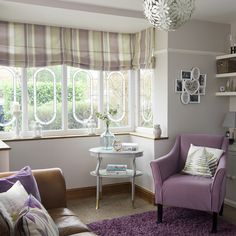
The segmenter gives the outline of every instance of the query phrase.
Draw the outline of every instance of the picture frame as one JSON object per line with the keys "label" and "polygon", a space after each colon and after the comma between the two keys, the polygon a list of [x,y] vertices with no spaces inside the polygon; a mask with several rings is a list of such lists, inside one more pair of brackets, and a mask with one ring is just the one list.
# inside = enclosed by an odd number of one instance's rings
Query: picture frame
{"label": "picture frame", "polygon": [[191,79],[193,79],[198,80],[200,75],[200,69],[197,67],[193,67],[191,71]]}
{"label": "picture frame", "polygon": [[190,102],[188,103],[195,104],[201,103],[200,102],[200,95],[201,94],[197,93],[189,96],[191,97],[189,98]]}
{"label": "picture frame", "polygon": [[203,86],[200,86],[199,89],[199,95],[205,95],[205,88],[207,87]]}
{"label": "picture frame", "polygon": [[181,70],[181,77],[182,81],[184,79],[191,79],[191,71]]}
{"label": "picture frame", "polygon": [[182,93],[183,89],[183,80],[179,79],[176,79],[175,82],[175,92],[178,93]]}
{"label": "picture frame", "polygon": [[206,84],[206,74],[200,74],[199,78],[198,81],[199,79],[199,84],[200,86],[204,86],[205,88]]}
{"label": "picture frame", "polygon": [[188,92],[185,90],[184,90],[181,95],[180,98],[181,102],[185,105],[189,104],[190,100],[190,96]]}

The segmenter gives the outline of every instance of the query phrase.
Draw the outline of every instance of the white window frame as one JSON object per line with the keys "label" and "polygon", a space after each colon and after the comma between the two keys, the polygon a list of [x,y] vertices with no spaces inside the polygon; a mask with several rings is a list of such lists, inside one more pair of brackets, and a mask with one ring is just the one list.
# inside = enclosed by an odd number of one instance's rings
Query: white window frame
{"label": "white window frame", "polygon": [[[138,70],[137,72],[136,70],[135,79],[136,85],[135,87],[136,95],[135,97],[137,106],[136,107],[136,117],[137,117],[135,121],[135,131],[139,133],[153,134],[153,129],[152,127],[148,128],[149,127],[144,127],[140,126],[140,112],[141,106],[140,89],[140,80],[141,76],[140,74],[140,70]],[[153,102],[155,102],[153,98],[153,88],[151,92],[152,106],[152,113],[153,111],[153,107],[155,103]],[[152,78],[152,87],[154,84],[154,71],[153,69],[151,80]],[[152,120],[154,120],[154,115],[152,115]]]}
{"label": "white window frame", "polygon": [[[132,131],[150,133],[152,132],[152,128],[146,128],[138,126],[139,122],[138,121],[140,105],[139,92],[140,80],[139,82],[140,74],[140,70],[130,70],[128,78],[128,87],[129,91],[128,100],[128,125],[123,127],[111,127],[111,131],[115,133],[124,132],[134,132]],[[89,132],[87,128],[75,129],[68,129],[68,104],[67,99],[68,95],[68,91],[67,87],[68,83],[68,69],[66,65],[61,65],[62,75],[61,85],[62,93],[62,111],[61,118],[62,120],[61,129],[57,130],[43,130],[42,132],[43,136],[52,136],[56,135],[60,136],[69,135],[85,135]],[[27,68],[22,68],[21,86],[22,100],[22,124],[21,137],[33,137],[33,131],[29,129],[28,112],[28,103],[27,72]],[[104,72],[100,70],[99,75],[98,98],[98,111],[102,113],[107,109],[104,106]],[[95,130],[96,133],[102,133],[104,129],[104,122],[98,119],[98,126]],[[14,131],[12,132],[0,132],[0,137],[11,137],[14,135]]]}

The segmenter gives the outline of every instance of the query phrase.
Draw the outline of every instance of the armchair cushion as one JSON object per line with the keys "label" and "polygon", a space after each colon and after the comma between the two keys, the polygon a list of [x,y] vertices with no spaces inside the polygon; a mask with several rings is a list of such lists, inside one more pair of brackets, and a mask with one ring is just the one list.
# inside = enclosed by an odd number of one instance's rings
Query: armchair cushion
{"label": "armchair cushion", "polygon": [[201,147],[200,148],[196,148],[192,145],[191,145],[189,150],[185,166],[182,172],[187,174],[194,175],[202,176],[207,177],[212,177],[211,172],[211,171],[208,164],[208,160],[213,157],[213,155],[207,152],[205,148]]}
{"label": "armchair cushion", "polygon": [[183,172],[188,174],[204,176],[209,177],[213,177],[217,168],[218,163],[220,158],[224,152],[224,150],[215,148],[212,148],[200,146],[194,146],[192,143],[189,149],[187,158]]}
{"label": "armchair cushion", "polygon": [[188,175],[180,174],[175,174],[170,177],[164,182],[163,187],[163,204],[179,207],[202,210],[211,210],[211,191],[212,179],[199,176]]}

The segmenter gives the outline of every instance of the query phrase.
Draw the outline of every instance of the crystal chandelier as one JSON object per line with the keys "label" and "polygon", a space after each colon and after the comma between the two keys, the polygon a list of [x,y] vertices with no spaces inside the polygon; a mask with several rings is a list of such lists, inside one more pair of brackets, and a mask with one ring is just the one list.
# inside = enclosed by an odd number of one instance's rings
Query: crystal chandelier
{"label": "crystal chandelier", "polygon": [[185,23],[190,19],[195,7],[195,0],[144,0],[144,13],[149,22],[155,27],[161,30],[170,31],[174,30],[178,28]]}

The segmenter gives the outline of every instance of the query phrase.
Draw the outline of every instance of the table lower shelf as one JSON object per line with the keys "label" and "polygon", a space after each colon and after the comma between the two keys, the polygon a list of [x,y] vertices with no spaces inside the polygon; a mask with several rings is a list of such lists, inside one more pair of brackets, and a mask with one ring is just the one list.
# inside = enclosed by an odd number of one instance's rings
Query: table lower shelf
{"label": "table lower shelf", "polygon": [[[125,174],[107,174],[106,169],[103,169],[99,170],[99,175],[100,177],[115,178],[126,178],[133,177],[134,171],[131,169],[127,169],[127,173]],[[136,173],[135,177],[143,175],[142,174],[142,172],[138,170],[136,170]],[[94,172],[96,171],[92,171],[89,173],[93,176],[97,176],[98,175]]]}

